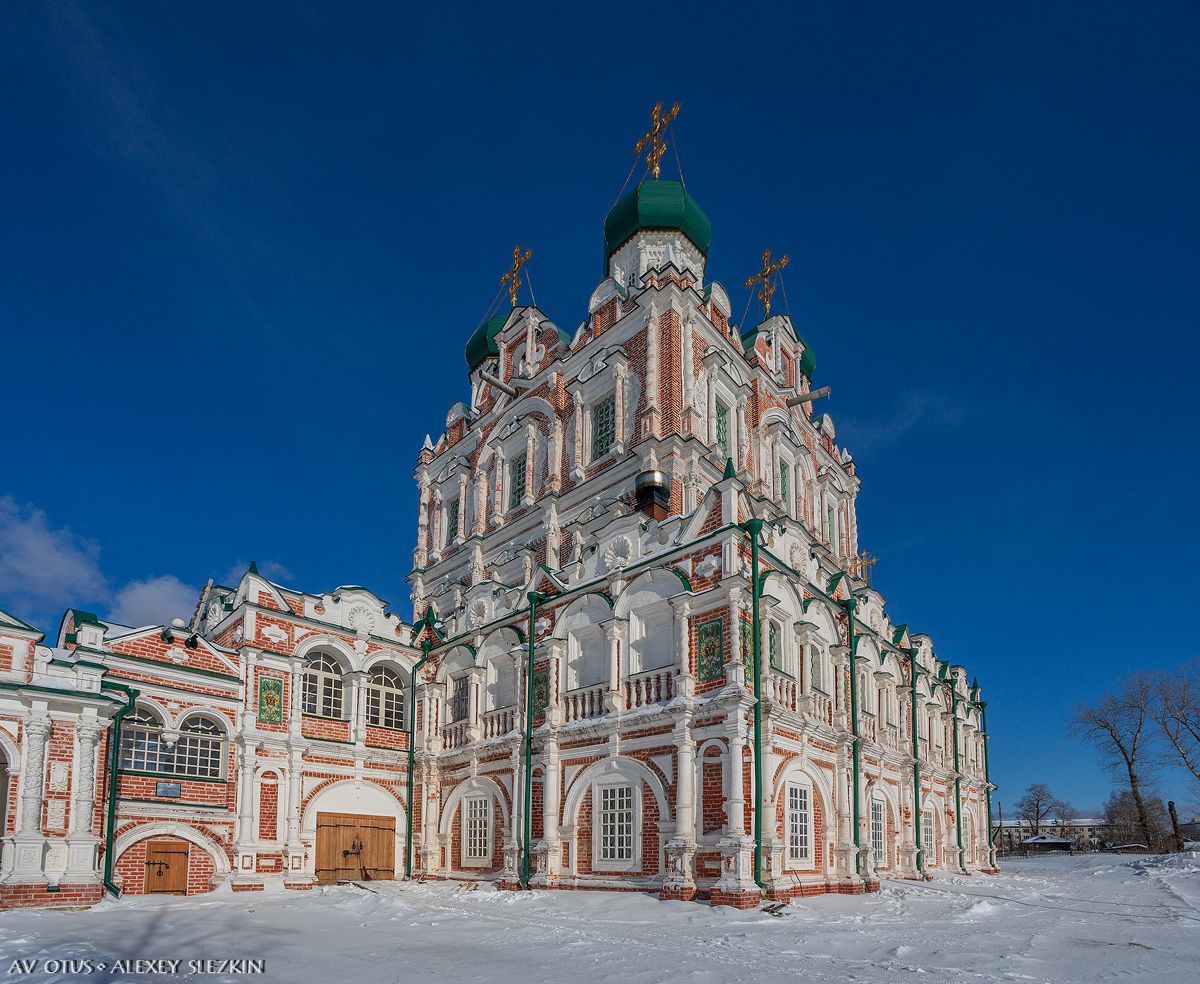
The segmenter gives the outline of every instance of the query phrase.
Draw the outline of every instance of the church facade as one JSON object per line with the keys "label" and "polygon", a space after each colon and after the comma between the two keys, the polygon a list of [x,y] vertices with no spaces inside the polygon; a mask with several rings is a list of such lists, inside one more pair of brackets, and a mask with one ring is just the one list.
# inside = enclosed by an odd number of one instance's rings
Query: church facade
{"label": "church facade", "polygon": [[206,584],[189,621],[130,628],[72,609],[50,645],[39,630],[0,611],[0,906],[86,904],[108,892],[200,894],[226,882],[238,891],[408,876],[493,881],[504,887],[630,890],[742,907],[801,895],[874,891],[883,879],[992,871],[984,704],[978,683],[888,613],[858,546],[856,464],[817,405],[814,352],[787,314],[770,314],[773,268],[764,257],[762,322],[736,327],[727,291],[707,274],[711,224],[682,183],[649,176],[605,218],[605,270],[581,323],[566,332],[535,306],[518,304],[522,256],[510,272],[511,304],[485,320],[467,340],[469,391],[417,456],[418,527],[412,574],[413,623],[401,622],[370,589],[348,585],[314,595],[273,583],[252,566],[235,585]]}

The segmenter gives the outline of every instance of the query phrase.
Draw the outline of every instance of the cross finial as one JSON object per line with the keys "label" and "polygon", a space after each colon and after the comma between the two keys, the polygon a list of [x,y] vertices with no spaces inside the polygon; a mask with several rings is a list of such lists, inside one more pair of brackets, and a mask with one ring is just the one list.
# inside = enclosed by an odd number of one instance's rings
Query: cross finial
{"label": "cross finial", "polygon": [[790,261],[790,257],[786,254],[775,262],[771,261],[771,249],[765,249],[762,255],[762,268],[759,272],[747,279],[744,286],[749,289],[759,282],[760,286],[757,295],[764,308],[764,320],[770,316],[770,310],[771,298],[778,285],[778,274]]}
{"label": "cross finial", "polygon": [[513,265],[501,278],[500,283],[503,288],[506,284],[512,308],[517,306],[517,294],[522,282],[520,278],[520,272],[532,255],[532,249],[526,249],[522,255],[521,248],[518,244],[513,250]]}
{"label": "cross finial", "polygon": [[679,113],[680,104],[676,102],[666,115],[662,115],[662,102],[657,102],[653,108],[651,116],[651,128],[635,145],[635,156],[639,156],[649,143],[650,148],[646,157],[648,167],[654,179],[658,180],[660,176],[660,160],[665,152],[666,146],[662,138],[662,134]]}
{"label": "cross finial", "polygon": [[869,585],[871,569],[879,560],[865,550],[859,554],[851,557],[848,565],[851,576],[863,580]]}

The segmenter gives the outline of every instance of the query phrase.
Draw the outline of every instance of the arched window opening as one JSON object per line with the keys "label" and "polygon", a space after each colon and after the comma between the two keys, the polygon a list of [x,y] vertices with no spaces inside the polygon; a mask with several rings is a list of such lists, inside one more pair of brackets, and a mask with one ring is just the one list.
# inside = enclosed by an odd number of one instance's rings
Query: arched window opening
{"label": "arched window opening", "polygon": [[634,614],[631,645],[632,656],[630,673],[639,673],[671,666],[674,661],[672,640],[673,622],[671,610],[667,605],[659,605]]}
{"label": "arched window opening", "polygon": [[609,670],[606,641],[602,630],[596,625],[571,632],[569,639],[567,689],[572,690],[594,686],[608,681]]}
{"label": "arched window opening", "polygon": [[792,782],[787,785],[787,823],[786,827],[788,859],[793,866],[812,864],[813,826],[812,791],[810,785]]}
{"label": "arched window opening", "polygon": [[336,659],[329,654],[319,653],[306,658],[303,676],[302,710],[304,714],[339,719],[344,718],[345,692],[343,671]]}
{"label": "arched window opening", "polygon": [[405,726],[405,699],[402,677],[392,668],[385,666],[377,666],[371,671],[367,691],[367,724],[389,729],[402,730]]}
{"label": "arched window opening", "polygon": [[221,778],[224,755],[224,731],[214,722],[204,717],[193,717],[182,726],[180,736],[173,749],[173,774],[201,778]]}
{"label": "arched window opening", "polygon": [[[170,754],[162,740],[162,723],[154,713],[145,709],[139,708],[123,720],[121,731],[121,769],[150,772],[166,772],[170,770],[163,766],[169,763]],[[167,758],[164,762],[164,752]]]}

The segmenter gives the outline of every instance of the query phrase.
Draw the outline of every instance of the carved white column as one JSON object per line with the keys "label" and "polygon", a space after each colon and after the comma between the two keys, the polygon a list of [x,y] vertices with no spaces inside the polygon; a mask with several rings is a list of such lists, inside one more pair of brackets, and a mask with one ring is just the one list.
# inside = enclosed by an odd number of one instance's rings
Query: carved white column
{"label": "carved white column", "polygon": [[252,842],[256,840],[255,817],[255,802],[256,798],[255,775],[257,744],[242,737],[238,738],[238,780],[236,789],[237,803],[237,826],[235,837],[238,852],[253,853]]}
{"label": "carved white column", "polygon": [[365,701],[364,696],[366,672],[359,670],[346,672],[346,676],[349,681],[349,740],[355,744],[365,740]]}
{"label": "carved white column", "polygon": [[672,603],[674,619],[676,665],[677,669],[675,688],[675,696],[691,697],[694,693],[696,674],[691,665],[690,642],[690,618],[691,608],[690,601],[686,596]]}
{"label": "carved white column", "polygon": [[495,453],[495,476],[493,482],[493,498],[492,525],[497,528],[502,524],[507,506],[504,494],[504,483],[505,461],[503,450],[498,447]]}
{"label": "carved white column", "polygon": [[626,403],[628,395],[627,378],[627,371],[624,364],[618,363],[613,367],[615,382],[614,411],[614,443],[617,455],[624,453],[626,442]]}
{"label": "carved white column", "polygon": [[581,392],[576,390],[571,393],[574,406],[574,440],[572,477],[577,480],[582,478],[584,473],[584,422],[583,399]]}
{"label": "carved white column", "polygon": [[716,378],[716,370],[715,366],[707,370],[707,410],[705,432],[706,442],[711,448],[716,449],[717,441],[717,429],[716,425],[717,407]]}
{"label": "carved white column", "polygon": [[449,542],[449,538],[445,533],[445,509],[443,493],[440,487],[435,487],[431,492],[432,503],[431,507],[432,525],[430,536],[430,559],[436,562],[441,556],[443,544]]}
{"label": "carved white column", "polygon": [[26,753],[21,790],[21,815],[20,832],[41,835],[42,829],[42,810],[44,794],[47,741],[51,731],[51,722],[47,716],[30,717],[25,723],[25,737]]}
{"label": "carved white column", "polygon": [[303,679],[303,659],[294,657],[290,662],[288,709],[289,734],[292,739],[300,739],[302,735]]}
{"label": "carved white column", "polygon": [[96,759],[98,739],[102,729],[95,719],[84,718],[75,727],[76,749],[76,770],[73,782],[74,792],[71,832],[67,839],[68,845],[67,869],[61,881],[71,884],[97,881],[97,849],[98,839],[93,832],[93,813],[95,802]]}
{"label": "carved white column", "polygon": [[535,466],[537,446],[537,434],[535,426],[531,420],[526,426],[526,463],[524,481],[524,487],[522,491],[522,501],[525,506],[533,503],[535,494],[534,482],[535,476]]}
{"label": "carved white column", "polygon": [[659,436],[661,411],[660,406],[660,374],[659,369],[660,327],[659,320],[652,308],[645,316],[646,346],[646,416],[643,434],[648,435]]}
{"label": "carved white column", "polygon": [[693,322],[690,317],[682,324],[681,335],[681,372],[684,414],[682,429],[684,436],[689,436],[695,433],[695,418],[697,411],[695,404],[695,382],[693,374],[693,346],[692,342]]}
{"label": "carved white column", "polygon": [[430,490],[428,475],[427,471],[422,467],[418,475],[419,490],[418,527],[414,557],[415,567],[422,568],[427,563],[429,544],[428,538],[429,526]]}
{"label": "carved white column", "polygon": [[465,537],[465,531],[468,501],[469,478],[465,466],[459,471],[458,514],[455,529],[450,532],[454,539],[461,542]]}
{"label": "carved white column", "polygon": [[616,620],[607,623],[604,627],[605,635],[609,643],[609,682],[608,693],[605,697],[605,705],[608,713],[618,713],[624,709],[625,704],[621,686],[620,655],[621,644],[625,636],[626,623]]}
{"label": "carved white column", "polygon": [[487,470],[481,467],[475,474],[475,511],[473,530],[475,534],[481,535],[486,532],[487,518]]}
{"label": "carved white column", "polygon": [[551,493],[561,492],[562,480],[563,443],[564,439],[562,422],[557,416],[552,420],[547,466],[549,489]]}
{"label": "carved white column", "polygon": [[737,418],[736,423],[738,435],[738,471],[741,472],[749,468],[749,446],[747,422],[747,400],[742,397],[737,400]]}

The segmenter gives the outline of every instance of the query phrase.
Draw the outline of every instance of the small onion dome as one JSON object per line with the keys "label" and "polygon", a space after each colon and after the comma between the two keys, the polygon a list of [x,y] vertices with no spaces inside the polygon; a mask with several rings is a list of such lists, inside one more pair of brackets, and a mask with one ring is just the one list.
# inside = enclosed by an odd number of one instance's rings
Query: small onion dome
{"label": "small onion dome", "polygon": [[489,358],[499,356],[499,351],[495,339],[497,334],[503,329],[511,313],[510,309],[505,308],[492,315],[477,327],[468,340],[465,351],[465,357],[471,373]]}
{"label": "small onion dome", "polygon": [[680,230],[706,256],[710,246],[712,233],[710,221],[680,182],[660,179],[644,181],[615,205],[604,220],[606,260],[631,238],[642,230]]}

